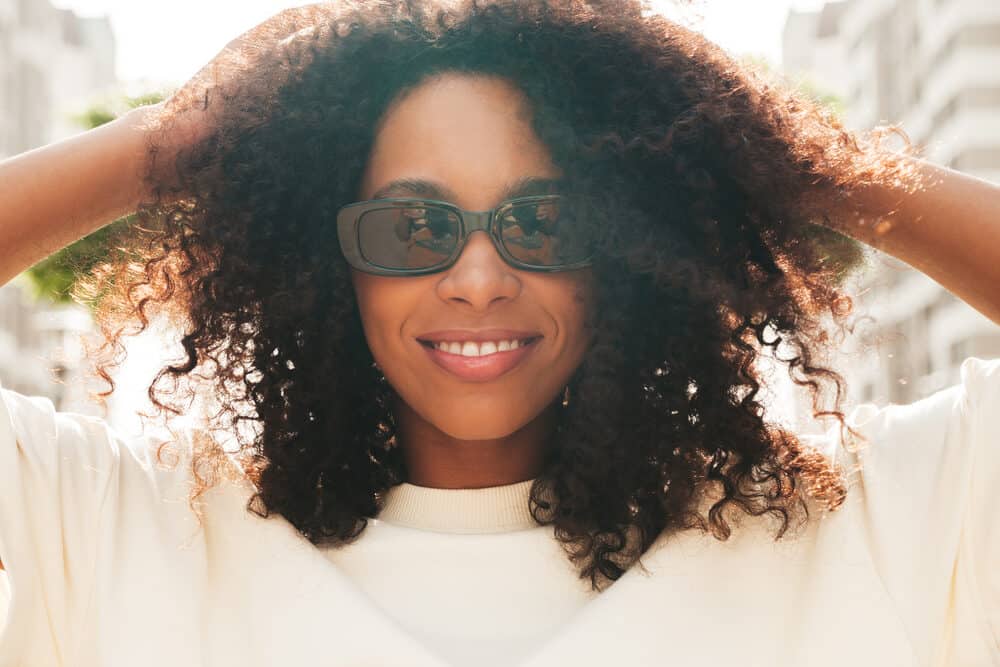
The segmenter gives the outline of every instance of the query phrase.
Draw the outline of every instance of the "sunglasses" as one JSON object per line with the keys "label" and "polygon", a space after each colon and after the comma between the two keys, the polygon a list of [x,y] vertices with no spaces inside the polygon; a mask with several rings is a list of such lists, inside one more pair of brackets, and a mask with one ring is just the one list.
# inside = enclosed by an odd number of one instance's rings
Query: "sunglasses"
{"label": "sunglasses", "polygon": [[342,207],[337,214],[337,233],[343,253],[350,266],[367,273],[390,276],[411,276],[429,274],[446,270],[456,262],[470,234],[481,229],[490,236],[501,257],[514,268],[532,271],[550,272],[576,269],[589,266],[593,255],[593,237],[576,220],[569,198],[558,195],[539,195],[506,200],[492,210],[474,212],[463,210],[448,202],[415,198],[388,198],[353,203]]}

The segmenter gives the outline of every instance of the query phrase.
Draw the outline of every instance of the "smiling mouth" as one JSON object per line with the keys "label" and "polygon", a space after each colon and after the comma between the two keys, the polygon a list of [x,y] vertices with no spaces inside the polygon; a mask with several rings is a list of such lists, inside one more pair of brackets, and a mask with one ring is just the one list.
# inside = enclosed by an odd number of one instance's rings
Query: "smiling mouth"
{"label": "smiling mouth", "polygon": [[537,342],[544,336],[536,336],[522,341],[517,341],[517,346],[504,349],[490,341],[486,341],[481,344],[487,348],[483,351],[477,344],[470,342],[462,343],[462,350],[453,353],[450,342],[447,350],[441,349],[446,343],[435,344],[428,341],[419,341],[426,350],[433,363],[451,375],[466,381],[479,383],[492,381],[519,367],[538,346]]}
{"label": "smiling mouth", "polygon": [[426,348],[448,354],[470,358],[475,358],[508,352],[532,345],[544,336],[534,336],[526,339],[514,339],[503,341],[470,342],[428,341],[418,339],[419,343]]}

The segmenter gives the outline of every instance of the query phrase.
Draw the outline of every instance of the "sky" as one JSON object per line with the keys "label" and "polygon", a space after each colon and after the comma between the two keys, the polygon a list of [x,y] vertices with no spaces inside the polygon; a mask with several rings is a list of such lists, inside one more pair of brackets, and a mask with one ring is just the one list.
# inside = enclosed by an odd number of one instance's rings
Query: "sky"
{"label": "sky", "polygon": [[[179,86],[216,55],[230,40],[284,8],[308,4],[302,0],[169,0],[51,0],[56,7],[72,9],[81,16],[109,15],[117,43],[116,70],[121,81],[141,86],[142,82],[148,82],[153,86]],[[780,35],[789,9],[814,10],[824,5],[824,0],[693,0],[688,23],[733,53],[762,55],[774,64],[780,63]],[[674,7],[670,0],[653,0],[653,6]]]}

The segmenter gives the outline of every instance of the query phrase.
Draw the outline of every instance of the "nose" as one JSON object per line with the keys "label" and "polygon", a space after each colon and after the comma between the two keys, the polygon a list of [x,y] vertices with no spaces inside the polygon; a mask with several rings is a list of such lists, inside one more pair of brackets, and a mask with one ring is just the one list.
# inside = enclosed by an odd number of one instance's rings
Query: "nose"
{"label": "nose", "polygon": [[440,297],[451,302],[464,304],[476,312],[486,312],[497,303],[501,303],[516,298],[521,291],[521,282],[515,271],[503,258],[487,233],[482,230],[476,230],[468,236],[459,258],[438,283],[437,290]]}

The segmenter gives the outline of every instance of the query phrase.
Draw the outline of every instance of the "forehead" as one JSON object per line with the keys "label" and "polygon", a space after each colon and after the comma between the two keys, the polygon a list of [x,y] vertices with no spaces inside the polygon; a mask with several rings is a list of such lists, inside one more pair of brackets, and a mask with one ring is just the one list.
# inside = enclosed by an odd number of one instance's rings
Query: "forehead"
{"label": "forehead", "polygon": [[515,86],[504,79],[457,74],[446,74],[427,81],[405,94],[391,105],[382,120],[363,177],[360,196],[367,199],[393,181],[426,181],[438,183],[453,196],[448,198],[466,209],[479,210],[488,208],[504,197],[512,184],[527,178],[550,179],[560,177],[560,170],[552,163],[548,149],[536,136],[531,126],[530,109],[524,96]]}

